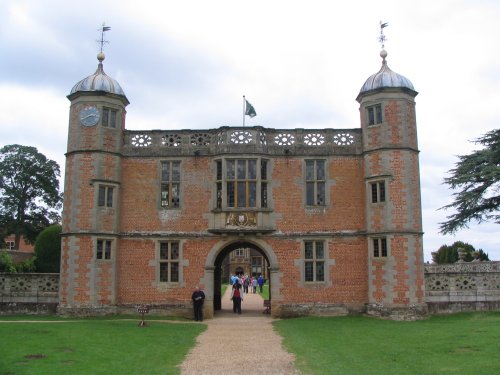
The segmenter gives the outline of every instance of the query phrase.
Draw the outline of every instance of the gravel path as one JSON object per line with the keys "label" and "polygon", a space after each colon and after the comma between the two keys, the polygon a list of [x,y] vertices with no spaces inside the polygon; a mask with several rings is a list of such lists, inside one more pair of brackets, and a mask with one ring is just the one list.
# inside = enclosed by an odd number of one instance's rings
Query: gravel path
{"label": "gravel path", "polygon": [[283,349],[281,344],[282,338],[273,329],[271,324],[273,320],[269,315],[261,313],[264,309],[262,297],[257,294],[245,294],[242,304],[242,315],[232,313],[232,303],[230,299],[230,291],[229,287],[222,299],[222,311],[216,313],[214,319],[204,321],[209,328],[197,338],[197,344],[190,352],[181,366],[181,375],[221,375],[232,374],[295,375],[300,373],[294,368],[294,356]]}

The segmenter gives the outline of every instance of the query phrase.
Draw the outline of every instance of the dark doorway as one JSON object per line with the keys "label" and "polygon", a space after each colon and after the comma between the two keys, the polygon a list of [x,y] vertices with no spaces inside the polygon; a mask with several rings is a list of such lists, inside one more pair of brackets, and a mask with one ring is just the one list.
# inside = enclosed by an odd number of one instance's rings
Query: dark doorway
{"label": "dark doorway", "polygon": [[[236,242],[227,246],[220,251],[215,260],[214,269],[214,298],[213,302],[214,306],[214,311],[220,311],[222,308],[222,301],[221,288],[223,279],[223,272],[222,268],[224,260],[234,251],[239,251],[242,249],[251,249],[258,252],[265,260],[268,267],[262,270],[263,277],[266,278],[266,281],[269,285],[269,291],[271,290],[270,285],[269,264],[269,260],[265,253],[257,246],[249,242],[241,241],[243,242]],[[252,277],[252,267],[251,256],[250,258],[248,267],[248,274]],[[244,267],[239,267],[235,269],[236,273],[245,271]],[[228,275],[224,275],[224,277],[228,277]],[[272,298],[270,294],[268,298]]]}

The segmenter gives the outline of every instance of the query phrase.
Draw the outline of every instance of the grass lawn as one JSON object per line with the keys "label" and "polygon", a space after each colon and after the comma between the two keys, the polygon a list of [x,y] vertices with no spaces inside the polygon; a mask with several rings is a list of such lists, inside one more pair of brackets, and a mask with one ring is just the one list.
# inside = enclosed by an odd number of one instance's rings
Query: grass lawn
{"label": "grass lawn", "polygon": [[500,312],[492,313],[471,313],[432,317],[426,320],[411,322],[400,322],[364,317],[347,317],[325,318],[313,317],[283,320],[274,323],[275,328],[284,338],[284,346],[291,352],[296,353],[296,366],[306,374],[367,374],[400,375],[409,374],[428,375],[432,374],[475,375],[485,375],[500,374]]}
{"label": "grass lawn", "polygon": [[[43,323],[0,323],[0,375],[9,374],[135,374],[179,374],[180,370],[177,366],[181,364],[189,349],[194,346],[196,337],[207,328],[204,324],[175,323],[167,323],[151,320],[146,317],[147,327],[137,327],[140,319],[126,320],[114,319],[110,321],[103,319],[56,319],[68,321],[61,323],[50,321],[55,318],[23,316],[24,320],[50,320]],[[2,317],[0,320],[16,320],[10,317]]]}
{"label": "grass lawn", "polygon": [[263,290],[262,294],[260,291],[260,287],[258,285],[257,288],[257,292],[261,295],[264,300],[269,299],[269,286],[268,284],[264,284],[263,286]]}

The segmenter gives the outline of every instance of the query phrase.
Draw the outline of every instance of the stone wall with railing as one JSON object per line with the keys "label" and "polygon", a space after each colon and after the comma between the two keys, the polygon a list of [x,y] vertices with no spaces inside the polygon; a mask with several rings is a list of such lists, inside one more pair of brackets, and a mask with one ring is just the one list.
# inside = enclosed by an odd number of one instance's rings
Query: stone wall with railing
{"label": "stone wall with railing", "polygon": [[25,313],[40,314],[55,313],[59,298],[59,274],[37,273],[0,273],[0,314]]}
{"label": "stone wall with railing", "polygon": [[[459,262],[452,264],[425,264],[426,300],[430,314],[443,313],[451,313],[465,311],[484,311],[493,310],[500,311],[500,262]],[[58,302],[59,282],[59,274],[38,274],[34,273],[22,274],[12,274],[0,273],[0,314],[25,313],[40,314],[55,313]]]}
{"label": "stone wall with railing", "polygon": [[449,313],[465,311],[477,311],[500,310],[500,262],[482,262],[478,261],[468,262],[460,262],[450,264],[429,264],[425,266],[426,298],[430,314],[441,313]]}

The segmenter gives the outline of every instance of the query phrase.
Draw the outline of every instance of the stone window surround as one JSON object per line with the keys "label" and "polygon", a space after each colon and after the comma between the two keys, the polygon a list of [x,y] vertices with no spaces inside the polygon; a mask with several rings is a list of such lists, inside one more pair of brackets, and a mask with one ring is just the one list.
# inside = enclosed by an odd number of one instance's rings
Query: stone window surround
{"label": "stone window surround", "polygon": [[[323,207],[327,206],[328,202],[327,201],[329,196],[328,191],[329,191],[328,176],[328,163],[327,159],[309,158],[305,158],[304,161],[304,189],[305,207]],[[317,198],[317,190],[318,182],[323,183],[324,190],[323,200],[321,204],[317,203],[312,205],[308,204],[307,191],[307,182],[314,182],[314,191]],[[307,180],[307,162],[312,162],[310,161],[314,162],[314,169],[315,173],[314,180]],[[324,167],[323,173],[324,175],[322,180],[318,180],[316,174],[316,165],[317,160],[323,162],[323,169]]]}
{"label": "stone window surround", "polygon": [[107,107],[109,106],[104,106],[102,109],[101,124],[103,127],[113,129],[117,128],[119,123],[119,110],[115,108]]}
{"label": "stone window surround", "polygon": [[[182,180],[182,174],[183,162],[177,158],[171,159],[164,159],[160,160],[158,165],[159,171],[159,190],[158,195],[159,199],[158,206],[160,209],[169,210],[176,210],[181,209],[182,204],[183,191],[181,182]],[[174,182],[178,184],[178,203],[174,207],[170,201],[168,205],[162,205],[162,196],[163,186],[166,183],[163,181],[162,170],[162,164],[169,162],[171,167],[173,163],[179,163],[179,181],[169,181],[168,183],[169,187],[168,191],[171,195],[173,194],[171,186]],[[172,174],[171,170],[170,166],[170,174]],[[169,201],[171,198],[169,195]]]}
{"label": "stone window surround", "polygon": [[[93,180],[91,184],[95,186],[95,206],[101,209],[112,209],[117,207],[119,188],[119,183],[113,181],[99,180]],[[108,189],[106,189],[105,200],[104,205],[99,205],[99,196],[101,187],[110,188],[112,189],[112,205],[110,206],[107,205],[107,201]]]}
{"label": "stone window surround", "polygon": [[382,204],[386,203],[387,199],[386,198],[387,194],[386,193],[386,185],[387,185],[385,180],[375,180],[377,181],[373,181],[369,182],[370,188],[370,193],[371,197],[370,202],[373,204]]}
{"label": "stone window surround", "polygon": [[[373,205],[380,205],[387,204],[390,200],[390,190],[389,188],[390,184],[390,180],[392,180],[393,176],[388,174],[383,174],[379,175],[375,175],[365,178],[366,188],[366,201]],[[379,184],[380,182],[384,182],[384,186],[385,200],[383,201],[372,202],[372,184]],[[379,199],[379,188],[377,185],[377,196]]]}
{"label": "stone window surround", "polygon": [[366,109],[366,116],[367,126],[371,127],[378,126],[382,125],[384,122],[383,110],[384,110],[382,103],[376,103],[365,107],[367,108]]}
{"label": "stone window surround", "polygon": [[[161,291],[183,287],[185,287],[184,276],[184,268],[189,265],[189,260],[185,259],[183,255],[183,247],[185,243],[185,240],[176,238],[159,238],[155,240],[155,258],[151,260],[148,265],[155,268],[155,279],[151,285],[160,291]],[[166,242],[175,242],[179,244],[179,258],[178,262],[179,266],[178,273],[179,271],[179,278],[178,282],[160,282],[160,250],[161,244]]]}
{"label": "stone window surround", "polygon": [[[115,260],[116,249],[116,242],[114,237],[100,236],[95,236],[93,239],[93,246],[94,250],[93,253],[94,259],[98,262],[110,262]],[[107,240],[111,242],[111,249],[110,258],[105,260],[104,255],[104,246],[103,249],[103,254],[101,258],[97,258],[98,241],[103,241],[103,246]]]}
{"label": "stone window surround", "polygon": [[[390,256],[390,241],[388,237],[389,236],[381,235],[371,235],[373,236],[369,236],[369,239],[368,244],[370,257],[374,259],[388,259]],[[375,240],[379,240],[379,251],[379,255],[375,257],[374,250],[375,246],[374,244]],[[380,240],[384,240],[385,238],[386,246],[387,255],[385,256],[382,255],[382,241],[380,241]]]}
{"label": "stone window surround", "polygon": [[[269,172],[270,164],[270,160],[267,158],[258,156],[260,157],[228,157],[218,158],[214,160],[215,165],[214,169],[216,178],[215,191],[215,195],[216,209],[231,209],[267,209],[270,207],[269,196],[269,192],[266,190],[266,204],[264,208],[263,203],[263,192],[262,187],[265,183],[266,189],[270,188]],[[246,179],[241,181],[256,181],[255,195],[255,206],[247,207],[236,207],[237,203],[235,197],[235,206],[228,206],[227,191],[227,185],[229,181],[239,181],[236,177],[238,160],[256,160],[256,179]],[[235,179],[228,180],[227,175],[227,160],[235,160]],[[265,171],[267,179],[262,179],[262,162],[265,161]],[[247,190],[246,195],[250,194]],[[220,198],[220,203],[217,202]],[[221,176],[218,175],[220,171]]]}
{"label": "stone window surround", "polygon": [[[326,238],[305,238],[297,240],[300,247],[300,259],[294,259],[294,266],[298,268],[300,274],[300,278],[297,282],[297,286],[301,288],[321,289],[330,287],[334,286],[331,280],[331,275],[330,268],[336,264],[335,259],[330,259],[330,254],[331,242]],[[311,281],[305,281],[305,241],[323,242],[324,246],[324,281],[317,282],[317,281],[309,282]]]}

